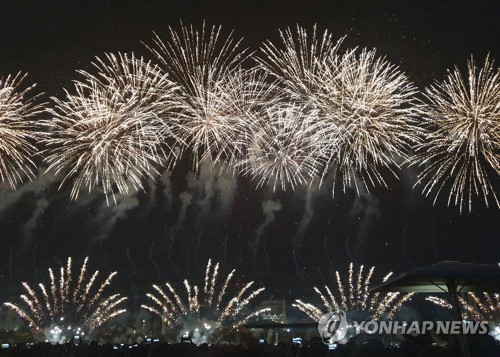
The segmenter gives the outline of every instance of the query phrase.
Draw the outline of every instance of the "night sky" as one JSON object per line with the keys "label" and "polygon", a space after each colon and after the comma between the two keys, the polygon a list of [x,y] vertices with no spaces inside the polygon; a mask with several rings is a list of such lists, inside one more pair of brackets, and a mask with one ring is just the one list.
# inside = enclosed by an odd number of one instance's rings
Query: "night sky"
{"label": "night sky", "polygon": [[[235,268],[244,277],[267,287],[266,296],[293,298],[312,295],[311,286],[332,282],[331,271],[345,270],[349,262],[376,266],[380,274],[391,270],[397,272],[443,260],[495,263],[500,262],[500,223],[498,207],[487,208],[477,199],[472,213],[460,213],[458,207],[447,207],[443,197],[434,206],[432,199],[423,197],[419,187],[412,189],[418,170],[414,168],[402,171],[400,180],[388,178],[389,189],[378,188],[357,198],[353,191],[336,193],[334,199],[329,185],[316,190],[306,188],[273,193],[271,188],[256,189],[256,182],[226,174],[219,177],[204,169],[197,177],[191,172],[189,163],[180,163],[174,170],[146,183],[146,191],[118,198],[117,205],[107,206],[103,192],[82,193],[75,203],[69,199],[69,185],[58,190],[61,178],[45,172],[42,163],[36,180],[12,191],[5,186],[0,186],[0,302],[20,292],[20,281],[36,282],[47,279],[47,268],[63,264],[69,255],[80,263],[88,254],[92,269],[120,272],[115,285],[138,304],[152,283],[201,279],[208,258],[219,261],[226,273]],[[84,1],[2,0],[0,4],[0,76],[28,71],[27,82],[37,83],[36,91],[45,93],[43,100],[53,96],[63,97],[63,88],[69,89],[78,69],[90,69],[95,56],[108,52],[131,52],[150,57],[142,42],[150,45],[153,31],[166,39],[169,25],[178,29],[182,23],[218,25],[244,39],[244,44],[256,52],[264,39],[278,39],[278,29],[299,24],[309,27],[316,23],[320,29],[327,28],[336,36],[348,35],[344,47],[374,47],[409,75],[412,81],[421,89],[444,76],[455,64],[464,69],[471,54],[482,64],[487,53],[500,62],[500,1],[357,1],[353,0],[305,1],[206,0],[146,1],[108,0]],[[500,187],[496,176],[495,187]]]}

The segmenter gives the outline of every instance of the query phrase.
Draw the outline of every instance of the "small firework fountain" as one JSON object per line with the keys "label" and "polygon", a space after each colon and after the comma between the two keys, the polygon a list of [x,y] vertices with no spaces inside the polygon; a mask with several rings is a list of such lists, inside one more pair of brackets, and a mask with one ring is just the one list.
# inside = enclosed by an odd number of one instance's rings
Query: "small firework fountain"
{"label": "small firework fountain", "polygon": [[234,269],[219,286],[219,263],[213,265],[210,259],[207,265],[203,290],[196,285],[192,286],[186,279],[184,283],[188,299],[183,300],[170,283],[165,284],[166,289],[153,284],[154,293],[148,293],[147,297],[153,302],[153,306],[141,305],[146,309],[161,317],[163,322],[167,328],[171,328],[184,334],[189,334],[193,342],[197,344],[213,341],[215,334],[223,328],[234,328],[243,324],[252,319],[270,310],[268,308],[260,309],[251,313],[245,311],[251,301],[265,289],[250,290],[254,282],[247,283],[231,297],[226,294],[236,270]]}
{"label": "small firework fountain", "polygon": [[[500,294],[496,293],[494,294],[484,293],[480,294],[472,292],[468,292],[464,297],[458,297],[458,302],[464,319],[474,321],[488,321],[493,327],[490,333],[494,338],[500,341]],[[446,299],[434,296],[430,296],[425,299],[436,305],[452,311],[453,307]]]}
{"label": "small firework fountain", "polygon": [[[356,278],[355,275],[355,270],[352,262],[349,267],[348,278],[346,279],[341,277],[337,270],[336,273],[337,291],[333,292],[328,286],[324,286],[325,292],[316,287],[314,289],[316,293],[321,299],[326,310],[322,310],[313,304],[297,299],[293,305],[306,314],[315,321],[319,321],[322,316],[326,313],[341,310],[346,313],[348,322],[356,321],[379,320],[385,318],[392,318],[395,314],[402,306],[406,302],[412,297],[413,293],[402,294],[398,292],[384,294],[379,292],[371,293],[369,290],[375,267],[371,267],[365,274],[363,264],[360,267]],[[392,272],[383,277],[382,283],[386,281],[392,274]]]}
{"label": "small firework fountain", "polygon": [[33,330],[38,331],[42,330],[47,340],[54,343],[63,342],[75,335],[88,335],[98,327],[126,311],[120,308],[126,298],[116,294],[104,297],[104,293],[117,273],[113,272],[101,284],[97,286],[98,271],[94,272],[89,279],[87,273],[87,267],[88,257],[84,261],[78,277],[75,281],[72,276],[72,259],[68,258],[66,268],[61,267],[59,280],[57,281],[53,270],[49,268],[50,284],[49,291],[43,283],[38,284],[41,294],[37,294],[26,282],[21,283],[27,294],[20,295],[21,305],[8,302],[3,305],[10,308],[26,321]]}

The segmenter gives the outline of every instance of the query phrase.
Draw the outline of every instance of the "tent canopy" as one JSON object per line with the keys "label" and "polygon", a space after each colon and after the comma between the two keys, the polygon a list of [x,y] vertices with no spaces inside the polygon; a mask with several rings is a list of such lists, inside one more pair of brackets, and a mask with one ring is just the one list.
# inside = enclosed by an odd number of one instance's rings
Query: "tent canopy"
{"label": "tent canopy", "polygon": [[443,261],[443,262],[420,268],[416,268],[403,273],[381,284],[372,287],[369,291],[392,292],[411,292],[434,293],[444,292],[448,293],[473,292],[500,292],[500,267],[496,265],[477,264],[465,263],[453,261]]}

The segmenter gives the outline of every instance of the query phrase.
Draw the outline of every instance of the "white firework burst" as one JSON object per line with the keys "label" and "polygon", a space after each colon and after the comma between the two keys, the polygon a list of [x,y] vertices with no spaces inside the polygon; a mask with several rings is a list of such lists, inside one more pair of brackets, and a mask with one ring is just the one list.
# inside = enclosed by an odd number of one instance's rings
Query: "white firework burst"
{"label": "white firework burst", "polygon": [[72,269],[72,259],[68,258],[66,267],[61,267],[58,280],[52,269],[49,268],[50,285],[46,287],[45,283],[38,283],[39,293],[24,281],[22,285],[26,293],[21,295],[19,304],[7,302],[3,304],[17,313],[22,319],[26,321],[33,330],[42,330],[47,336],[54,330],[88,335],[98,327],[126,311],[121,307],[126,299],[118,294],[105,296],[105,292],[117,272],[110,273],[102,283],[98,284],[98,270],[89,277],[87,270],[88,257],[84,262],[76,279],[73,278]]}
{"label": "white firework burst", "polygon": [[15,76],[8,76],[5,78],[0,78],[0,180],[6,183],[13,189],[26,177],[33,180],[36,167],[32,157],[38,152],[34,144],[36,140],[40,139],[41,135],[40,131],[36,129],[38,124],[34,119],[36,115],[43,111],[42,105],[35,103],[37,96],[31,96],[34,85],[21,90],[22,82],[26,76],[19,73]]}
{"label": "white firework burst", "polygon": [[339,48],[343,39],[336,42],[332,41],[332,35],[325,31],[321,39],[317,36],[315,28],[311,34],[298,26],[296,36],[290,29],[281,33],[282,41],[281,47],[268,42],[263,48],[264,55],[259,60],[262,67],[272,75],[276,77],[292,100],[318,112],[318,119],[314,125],[320,136],[326,162],[321,173],[323,179],[332,173],[334,178],[333,192],[337,181],[341,181],[342,188],[353,187],[359,193],[375,186],[387,186],[383,171],[396,176],[401,163],[408,157],[407,151],[420,137],[420,130],[416,124],[423,107],[415,97],[417,91],[404,74],[395,66],[383,58],[376,56],[376,50],[348,50],[341,55]]}
{"label": "white firework burst", "polygon": [[315,104],[317,93],[323,89],[322,76],[324,64],[337,58],[338,52],[344,38],[334,41],[333,35],[326,30],[318,36],[316,25],[310,34],[306,29],[297,25],[295,33],[290,27],[280,32],[281,44],[277,45],[269,41],[265,42],[261,49],[262,54],[256,57],[256,60],[262,68],[277,80],[285,90],[290,100],[303,106]]}
{"label": "white firework burst", "polygon": [[262,292],[264,288],[252,290],[253,282],[246,283],[232,296],[228,295],[235,272],[234,269],[223,281],[219,281],[219,263],[213,265],[210,259],[207,265],[203,287],[193,286],[185,279],[184,286],[186,290],[186,296],[182,297],[173,287],[171,283],[166,283],[164,288],[158,285],[153,285],[154,292],[146,294],[153,304],[141,306],[159,316],[168,327],[176,328],[180,331],[188,331],[192,333],[196,328],[207,338],[213,333],[222,327],[237,327],[269,310],[265,308],[249,313],[246,310],[250,302]]}
{"label": "white firework burst", "polygon": [[293,189],[297,186],[307,184],[318,174],[322,163],[322,148],[319,143],[318,133],[311,123],[315,122],[317,113],[310,110],[306,111],[301,107],[277,105],[266,110],[266,114],[257,121],[254,128],[254,133],[249,142],[246,157],[238,162],[236,166],[240,173],[248,175],[253,179],[258,180],[258,186],[271,185],[275,191],[277,184],[285,191],[288,185]]}
{"label": "white firework burst", "polygon": [[142,188],[142,177],[157,175],[157,167],[174,162],[177,154],[175,147],[177,140],[173,133],[175,131],[174,96],[174,85],[159,68],[134,56],[109,54],[103,59],[98,58],[95,64],[97,76],[81,70],[84,80],[75,82],[75,94],[66,93],[65,101],[54,98],[55,108],[49,110],[53,118],[46,123],[51,133],[46,142],[48,147],[46,160],[49,164],[48,170],[67,171],[61,185],[68,181],[73,180],[71,198],[76,200],[82,187],[88,187],[89,191],[101,185],[107,198],[115,193],[115,187],[121,195],[128,193],[129,183],[137,190]]}
{"label": "white firework burst", "polygon": [[[480,294],[472,292],[468,292],[464,297],[460,296],[458,298],[458,302],[464,319],[478,321],[486,321],[500,323],[500,294],[496,293],[494,294],[484,293]],[[445,299],[434,296],[430,296],[425,298],[434,304],[449,310],[453,310],[453,306]]]}
{"label": "white firework burst", "polygon": [[241,144],[251,125],[249,113],[257,106],[262,106],[267,90],[264,85],[262,76],[257,76],[255,70],[245,71],[240,67],[247,56],[247,51],[241,48],[241,40],[235,40],[231,32],[226,38],[222,33],[221,27],[203,27],[198,31],[192,26],[185,26],[178,32],[171,28],[169,41],[163,42],[157,35],[154,39],[155,45],[150,48],[161,64],[180,87],[179,93],[180,119],[179,135],[183,139],[192,155],[194,169],[198,172],[201,161],[206,161],[213,165],[231,162],[235,156],[241,155]]}
{"label": "white firework burst", "polygon": [[428,110],[428,120],[426,124],[426,140],[416,147],[417,156],[411,161],[424,168],[418,178],[417,184],[422,183],[425,196],[433,194],[436,201],[441,192],[448,196],[448,205],[453,204],[460,207],[461,212],[465,206],[471,212],[473,197],[482,197],[487,207],[490,199],[500,208],[500,203],[491,179],[498,179],[500,174],[500,70],[494,67],[494,63],[488,56],[483,67],[478,70],[473,59],[468,62],[468,71],[465,79],[458,68],[448,74],[444,82],[438,82],[426,89],[425,95],[429,103]]}
{"label": "white firework burst", "polygon": [[335,176],[339,175],[344,190],[348,187],[354,187],[358,193],[376,186],[387,186],[383,172],[387,172],[397,177],[397,172],[403,161],[408,158],[408,151],[413,143],[420,141],[421,134],[418,125],[423,106],[416,98],[417,90],[410,82],[405,74],[401,73],[398,68],[382,57],[377,57],[375,50],[363,50],[359,53],[355,50],[348,51],[340,58],[336,58],[324,66],[323,79],[323,90],[318,94],[317,105],[321,111],[321,118],[316,129],[322,133],[328,159],[323,176],[327,174],[333,169]]}
{"label": "white firework burst", "polygon": [[[336,277],[337,287],[332,289],[325,285],[323,293],[319,288],[314,288],[315,292],[320,298],[326,311],[319,308],[314,304],[298,299],[293,306],[295,306],[316,322],[326,313],[342,310],[346,313],[348,320],[378,320],[382,318],[392,318],[399,309],[412,297],[413,293],[402,294],[398,292],[384,294],[379,292],[371,293],[369,290],[375,267],[372,267],[365,273],[363,264],[361,265],[356,278],[353,263],[349,265],[348,277],[342,277],[337,270]],[[384,282],[393,274],[389,273],[383,278],[382,282]]]}

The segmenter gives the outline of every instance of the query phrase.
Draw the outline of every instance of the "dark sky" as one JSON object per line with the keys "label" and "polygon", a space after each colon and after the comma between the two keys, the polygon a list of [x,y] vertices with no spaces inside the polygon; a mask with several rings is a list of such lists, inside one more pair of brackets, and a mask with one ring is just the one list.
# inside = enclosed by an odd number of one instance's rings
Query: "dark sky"
{"label": "dark sky", "polygon": [[[68,255],[80,261],[89,254],[92,268],[120,271],[119,286],[139,297],[154,282],[201,278],[208,257],[220,261],[225,271],[235,268],[248,279],[255,279],[276,297],[309,294],[308,287],[330,281],[330,270],[344,270],[349,262],[376,265],[380,273],[392,270],[398,272],[410,267],[445,260],[458,260],[491,263],[500,261],[500,221],[498,208],[485,209],[478,201],[473,212],[460,215],[458,207],[447,208],[445,200],[439,200],[434,207],[430,198],[424,198],[418,189],[412,190],[417,170],[404,170],[400,180],[389,180],[390,189],[379,189],[359,197],[350,192],[332,197],[329,186],[315,192],[307,189],[274,193],[268,189],[255,189],[255,182],[229,176],[216,177],[206,173],[197,178],[182,164],[170,175],[164,173],[157,183],[147,182],[147,192],[119,198],[118,205],[108,206],[101,192],[85,193],[75,202],[70,201],[67,185],[58,191],[59,180],[51,175],[40,175],[34,183],[20,186],[16,192],[0,187],[0,301],[19,290],[19,282],[46,279],[46,268],[63,263]],[[357,1],[353,0],[307,1],[206,0],[148,1],[107,0],[85,1],[2,0],[0,4],[0,76],[21,71],[29,73],[28,81],[38,83],[37,90],[60,97],[76,76],[75,70],[88,68],[95,55],[119,51],[149,55],[140,41],[151,43],[152,30],[165,37],[169,26],[179,27],[180,22],[218,24],[244,38],[247,46],[256,51],[264,39],[277,39],[278,29],[298,24],[329,29],[337,37],[347,34],[346,46],[375,47],[392,62],[398,64],[420,88],[443,79],[447,69],[457,64],[463,69],[471,53],[482,62],[488,52],[499,60],[500,1]],[[251,249],[254,241],[259,249]]]}

